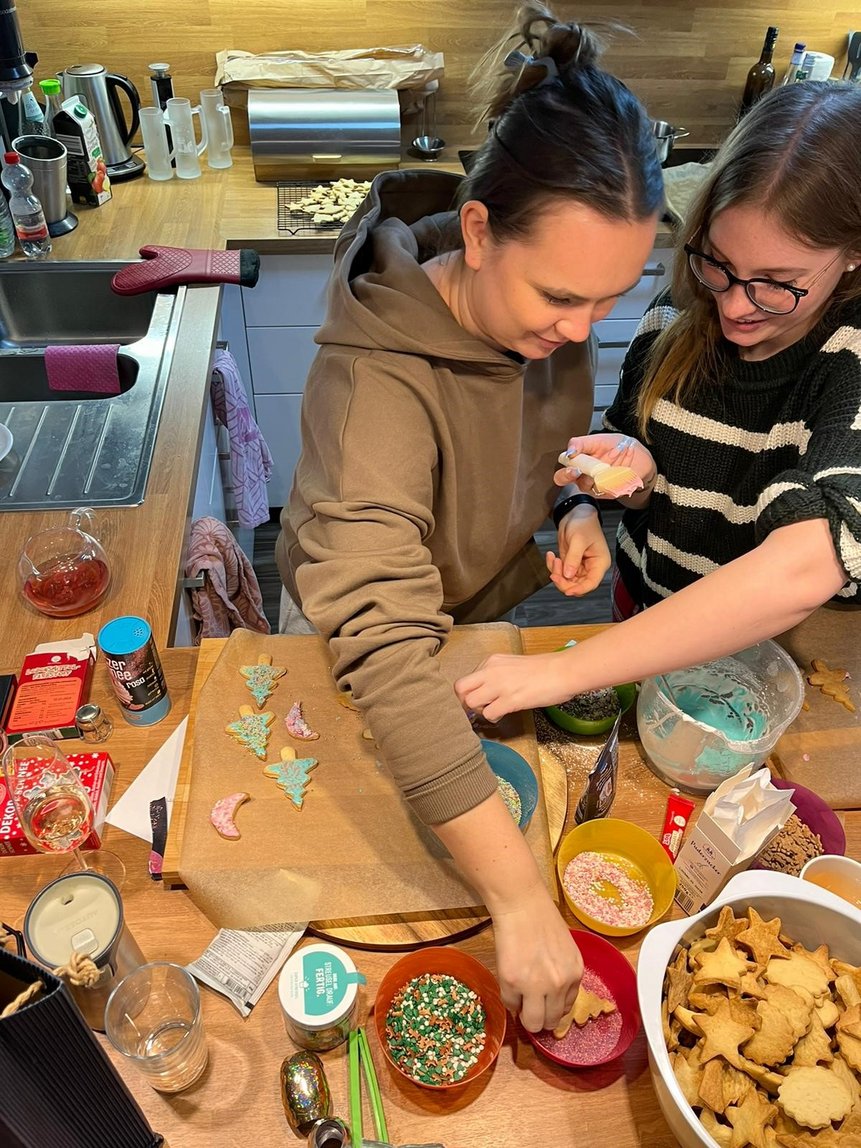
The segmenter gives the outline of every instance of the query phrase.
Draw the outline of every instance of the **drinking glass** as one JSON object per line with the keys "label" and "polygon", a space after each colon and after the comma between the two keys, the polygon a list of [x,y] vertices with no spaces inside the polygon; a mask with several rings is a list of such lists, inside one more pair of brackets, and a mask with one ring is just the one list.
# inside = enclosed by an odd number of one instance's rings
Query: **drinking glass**
{"label": "drinking glass", "polygon": [[[198,158],[207,147],[206,123],[201,114],[200,106],[193,107],[187,98],[173,97],[166,101],[165,119],[171,130],[176,166],[176,176],[181,179],[197,178],[202,174]],[[199,144],[196,139],[193,118],[195,114],[199,119],[202,137]]]}
{"label": "drinking glass", "polygon": [[105,1010],[105,1032],[114,1047],[136,1066],[154,1089],[164,1092],[178,1092],[194,1084],[206,1068],[208,1052],[201,1014],[200,994],[194,978],[181,965],[160,961],[144,965],[127,974],[109,996]]}
{"label": "drinking glass", "polygon": [[200,91],[200,102],[201,116],[206,127],[207,149],[207,163],[210,168],[223,169],[232,166],[231,150],[234,143],[234,137],[230,110],[224,103],[221,88],[213,88]]}
{"label": "drinking glass", "polygon": [[79,870],[91,869],[108,877],[120,888],[126,868],[117,856],[103,849],[83,854],[81,847],[93,831],[94,807],[77,770],[59,750],[53,739],[43,734],[28,734],[13,745],[8,745],[4,734],[2,741],[2,772],[7,792],[26,838],[35,849],[44,854],[73,854]]}

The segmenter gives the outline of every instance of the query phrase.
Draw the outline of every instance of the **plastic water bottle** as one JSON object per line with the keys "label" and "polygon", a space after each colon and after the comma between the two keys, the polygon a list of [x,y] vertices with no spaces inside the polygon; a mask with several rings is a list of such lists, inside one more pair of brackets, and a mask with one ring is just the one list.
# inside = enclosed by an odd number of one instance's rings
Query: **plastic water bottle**
{"label": "plastic water bottle", "polygon": [[12,255],[16,246],[16,233],[6,197],[0,191],[0,259],[5,259]]}
{"label": "plastic water bottle", "polygon": [[20,157],[17,152],[6,152],[4,158],[5,165],[2,172],[2,183],[10,192],[9,206],[18,239],[27,259],[42,259],[51,252],[52,247],[42,206],[37,197],[32,194],[33,178],[30,169],[20,162]]}

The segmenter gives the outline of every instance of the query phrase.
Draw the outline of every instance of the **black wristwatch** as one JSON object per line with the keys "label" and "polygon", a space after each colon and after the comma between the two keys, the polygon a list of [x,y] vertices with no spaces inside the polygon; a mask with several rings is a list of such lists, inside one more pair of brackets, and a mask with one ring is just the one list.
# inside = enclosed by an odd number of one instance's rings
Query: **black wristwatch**
{"label": "black wristwatch", "polygon": [[597,499],[586,493],[581,492],[564,498],[555,505],[552,511],[552,518],[554,525],[558,529],[562,518],[570,511],[577,506],[587,504],[593,507],[598,514],[599,522],[603,525],[600,505]]}

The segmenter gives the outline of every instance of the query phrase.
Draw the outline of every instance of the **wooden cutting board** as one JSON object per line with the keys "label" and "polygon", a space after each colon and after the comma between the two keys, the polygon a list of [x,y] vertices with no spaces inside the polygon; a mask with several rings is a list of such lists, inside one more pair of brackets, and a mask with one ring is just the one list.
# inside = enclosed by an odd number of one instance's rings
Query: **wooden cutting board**
{"label": "wooden cutting board", "polygon": [[777,773],[814,791],[835,809],[861,809],[861,770],[857,758],[858,727],[861,720],[861,611],[856,607],[836,608],[823,606],[798,626],[777,639],[796,661],[806,678],[812,671],[813,658],[823,659],[830,668],[843,668],[850,674],[849,691],[856,708],[854,714],[808,683],[804,694],[809,709],[803,710],[778,743],[770,759]]}
{"label": "wooden cutting board", "polygon": [[[361,716],[342,707],[331,679],[326,646],[316,637],[263,637],[239,631],[228,642],[203,642],[165,860],[165,884],[187,883],[199,907],[217,923],[235,927],[264,919],[305,918],[286,906],[320,904],[310,915],[322,932],[356,943],[368,943],[370,924],[372,942],[396,946],[449,937],[486,921],[485,911],[468,909],[469,895],[435,841],[410,815],[387,773],[375,761],[373,745],[361,738]],[[319,758],[304,809],[298,813],[262,771],[263,763],[234,744],[222,727],[249,698],[237,669],[266,651],[289,671],[266,705],[278,714],[267,760],[277,760],[279,745],[291,742],[283,733],[283,715],[293,700],[302,697],[309,720],[321,730],[321,740],[296,749]],[[564,769],[539,765],[531,716],[526,713],[480,733],[515,747],[532,764],[542,790],[551,794],[552,835],[543,799],[526,836],[552,889],[552,851],[565,820],[567,789]],[[517,628],[502,623],[456,628],[440,658],[447,676],[457,677],[492,652],[521,652]],[[221,841],[208,824],[208,811],[216,798],[239,788],[253,793],[238,818],[244,839],[237,843]]]}

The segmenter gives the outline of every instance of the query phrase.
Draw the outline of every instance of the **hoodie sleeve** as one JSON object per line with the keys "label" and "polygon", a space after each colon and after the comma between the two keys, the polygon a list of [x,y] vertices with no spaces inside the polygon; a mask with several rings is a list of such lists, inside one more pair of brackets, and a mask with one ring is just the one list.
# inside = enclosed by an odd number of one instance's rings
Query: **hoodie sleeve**
{"label": "hoodie sleeve", "polygon": [[417,815],[429,825],[447,821],[482,802],[497,786],[469,722],[437,658],[453,622],[443,611],[442,576],[432,561],[427,541],[434,528],[433,507],[439,477],[437,437],[441,433],[417,388],[398,376],[396,365],[379,357],[357,358],[351,365],[349,398],[335,421],[325,403],[308,403],[303,411],[303,439],[315,460],[315,473],[303,475],[303,492],[312,513],[297,529],[298,540],[308,559],[295,573],[304,613],[329,642],[334,656],[334,676],[339,687],[351,690],[386,763]]}

